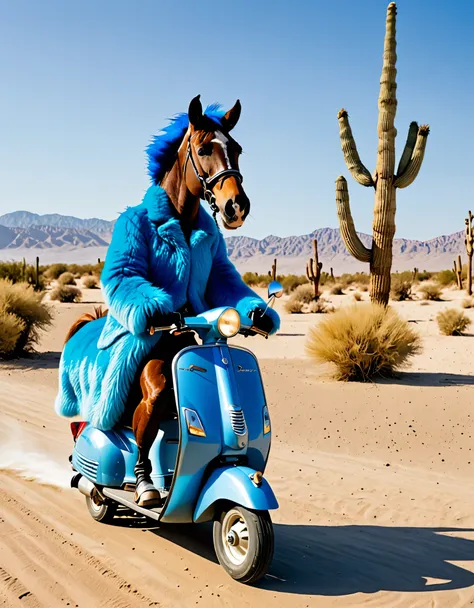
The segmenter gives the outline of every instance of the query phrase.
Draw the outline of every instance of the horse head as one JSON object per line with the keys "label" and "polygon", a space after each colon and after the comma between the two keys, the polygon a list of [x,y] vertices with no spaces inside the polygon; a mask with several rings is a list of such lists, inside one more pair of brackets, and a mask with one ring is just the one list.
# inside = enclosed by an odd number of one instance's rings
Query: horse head
{"label": "horse head", "polygon": [[250,202],[242,187],[242,176],[239,169],[239,157],[243,149],[230,134],[240,118],[241,106],[239,99],[231,109],[220,118],[219,124],[214,120],[203,113],[199,95],[190,102],[188,112],[189,128],[181,147],[183,175],[187,188],[193,195],[207,200],[213,212],[220,214],[224,228],[235,229],[242,226],[250,210]]}

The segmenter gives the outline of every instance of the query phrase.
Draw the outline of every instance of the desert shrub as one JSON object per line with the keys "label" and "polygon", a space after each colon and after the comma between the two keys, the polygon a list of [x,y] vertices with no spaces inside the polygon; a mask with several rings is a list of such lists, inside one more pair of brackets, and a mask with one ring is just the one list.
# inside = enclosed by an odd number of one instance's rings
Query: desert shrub
{"label": "desert shrub", "polygon": [[68,267],[66,264],[58,263],[57,264],[53,264],[46,267],[44,271],[45,276],[48,281],[57,280],[60,275],[68,271]]}
{"label": "desert shrub", "polygon": [[292,297],[298,300],[302,301],[303,304],[310,304],[314,299],[314,288],[312,284],[306,282],[306,283],[297,287],[292,293],[290,300]]}
{"label": "desert shrub", "polygon": [[392,283],[396,281],[403,281],[412,282],[413,278],[413,272],[411,271],[402,271],[400,272],[392,273],[391,275],[391,279]]}
{"label": "desert shrub", "polygon": [[441,333],[448,336],[461,336],[466,329],[470,325],[471,321],[462,311],[453,308],[440,312],[436,317],[438,324]]}
{"label": "desert shrub", "polygon": [[288,275],[284,275],[278,278],[282,285],[284,289],[284,293],[289,294],[300,285],[306,284],[309,280],[303,275],[298,275],[290,274]]}
{"label": "desert shrub", "polygon": [[364,292],[368,292],[369,288],[369,286],[368,284],[364,284],[358,283],[357,286],[358,290]]}
{"label": "desert shrub", "polygon": [[397,301],[403,301],[411,299],[412,293],[412,280],[405,280],[397,277],[392,280],[391,289],[391,293],[390,293],[392,300]]}
{"label": "desert shrub", "polygon": [[5,357],[11,355],[15,350],[16,345],[18,342],[21,334],[25,327],[24,321],[15,315],[4,311],[0,311],[0,357]]}
{"label": "desert shrub", "polygon": [[433,273],[425,270],[421,272],[418,272],[417,275],[417,279],[420,283],[421,282],[429,280],[433,277]]}
{"label": "desert shrub", "polygon": [[319,363],[334,363],[336,379],[345,380],[366,381],[377,376],[390,376],[405,365],[411,357],[421,351],[421,339],[405,320],[401,319],[393,309],[374,304],[366,304],[341,308],[310,330],[306,346],[308,354]]}
{"label": "desert shrub", "polygon": [[419,292],[425,300],[440,301],[442,293],[440,286],[435,283],[430,283],[426,282],[420,287]]}
{"label": "desert shrub", "polygon": [[352,284],[364,284],[368,286],[370,282],[370,276],[367,274],[362,272],[358,272],[353,274],[345,273],[338,278],[338,283],[342,285],[342,287],[347,287]]}
{"label": "desert shrub", "polygon": [[330,294],[333,295],[343,295],[343,285],[339,283],[336,283],[330,290]]}
{"label": "desert shrub", "polygon": [[34,291],[33,287],[24,283],[13,283],[7,280],[0,280],[0,313],[4,322],[0,323],[0,333],[4,333],[5,343],[15,341],[14,348],[0,349],[0,356],[11,355],[16,356],[32,348],[38,339],[40,330],[45,328],[51,324],[52,316],[50,309],[42,302],[43,294]]}
{"label": "desert shrub", "polygon": [[44,289],[45,283],[44,278],[40,272],[38,284],[36,286],[36,270],[35,266],[29,265],[25,265],[21,262],[0,262],[0,279],[7,279],[13,283],[24,282],[36,287],[34,288],[40,291]]}
{"label": "desert shrub", "polygon": [[359,292],[355,292],[353,295],[354,300],[358,302],[362,301],[362,296]]}
{"label": "desert shrub", "polygon": [[439,272],[434,275],[434,281],[443,287],[448,286],[456,282],[456,277],[455,273],[451,270],[444,270]]}
{"label": "desert shrub", "polygon": [[474,308],[474,299],[471,295],[470,297],[463,299],[461,303],[461,306],[466,309]]}
{"label": "desert shrub", "polygon": [[290,314],[299,314],[303,312],[304,303],[301,300],[295,299],[292,295],[285,303],[284,307],[286,312]]}
{"label": "desert shrub", "polygon": [[99,281],[97,276],[93,275],[86,275],[82,277],[82,281],[84,288],[89,289],[97,289],[99,286]]}
{"label": "desert shrub", "polygon": [[57,280],[60,285],[76,285],[75,279],[73,274],[71,273],[72,272],[66,271],[59,276]]}
{"label": "desert shrub", "polygon": [[51,300],[58,301],[64,303],[76,303],[81,301],[82,297],[82,292],[77,287],[70,285],[66,285],[60,284],[51,292],[50,296]]}
{"label": "desert shrub", "polygon": [[419,306],[426,306],[430,305],[430,302],[426,300],[422,300],[419,304],[421,305]]}
{"label": "desert shrub", "polygon": [[317,301],[313,301],[309,304],[308,309],[308,313],[315,313],[322,314],[329,313],[334,311],[334,307],[329,304],[325,299],[320,297]]}

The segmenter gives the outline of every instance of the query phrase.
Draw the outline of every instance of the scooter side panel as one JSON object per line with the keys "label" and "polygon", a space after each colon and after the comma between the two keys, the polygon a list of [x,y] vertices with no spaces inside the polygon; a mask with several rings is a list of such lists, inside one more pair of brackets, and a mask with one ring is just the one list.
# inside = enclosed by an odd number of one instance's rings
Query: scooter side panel
{"label": "scooter side panel", "polygon": [[238,393],[240,406],[243,410],[248,429],[248,445],[247,449],[248,465],[254,469],[264,472],[269,453],[271,440],[271,432],[264,434],[263,421],[263,411],[266,401],[262,379],[257,359],[251,352],[245,349],[232,346],[229,350],[232,362],[236,388]]}
{"label": "scooter side panel", "polygon": [[194,522],[199,523],[212,520],[217,514],[216,509],[220,501],[224,500],[250,509],[264,511],[278,508],[278,503],[271,487],[264,478],[259,486],[255,485],[250,477],[254,472],[252,468],[240,466],[223,467],[213,471],[206,482],[199,497],[194,514]]}
{"label": "scooter side panel", "polygon": [[[136,483],[134,469],[137,459],[137,446],[132,430],[128,428],[119,428],[109,431],[102,431],[88,424],[76,440],[72,456],[73,468],[98,485],[119,488],[125,483]],[[150,457],[153,467],[152,478],[157,487],[164,488],[168,487],[173,473],[177,454],[178,424],[175,419],[163,422],[159,433],[150,452]]]}
{"label": "scooter side panel", "polygon": [[[186,349],[177,355],[173,362],[174,385],[180,421],[180,444],[175,475],[170,493],[163,512],[162,521],[172,523],[191,522],[202,484],[202,480],[208,464],[220,454],[222,437],[220,408],[213,351],[216,347],[212,346],[206,347],[199,346]],[[185,408],[191,409],[197,412],[205,430],[206,437],[191,435],[188,431],[185,416]]]}

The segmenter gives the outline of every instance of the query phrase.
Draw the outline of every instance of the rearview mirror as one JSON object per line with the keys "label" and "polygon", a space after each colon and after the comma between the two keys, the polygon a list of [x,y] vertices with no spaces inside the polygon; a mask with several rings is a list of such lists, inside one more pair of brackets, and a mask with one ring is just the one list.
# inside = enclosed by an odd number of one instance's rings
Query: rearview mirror
{"label": "rearview mirror", "polygon": [[284,291],[282,286],[279,282],[275,281],[272,281],[268,286],[268,298],[279,298],[283,295],[283,291]]}

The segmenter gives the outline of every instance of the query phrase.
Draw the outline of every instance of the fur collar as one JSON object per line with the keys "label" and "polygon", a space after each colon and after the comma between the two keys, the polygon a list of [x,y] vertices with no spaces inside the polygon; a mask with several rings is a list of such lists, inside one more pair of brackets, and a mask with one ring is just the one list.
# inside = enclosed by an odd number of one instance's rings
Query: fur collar
{"label": "fur collar", "polygon": [[[186,242],[180,224],[170,200],[164,189],[160,185],[156,185],[149,188],[145,195],[142,205],[146,209],[149,220],[156,224],[159,234],[163,239],[176,245],[186,246]],[[190,241],[191,247],[194,247],[208,237],[217,235],[218,229],[214,220],[206,211],[201,203],[196,222],[195,227],[192,231]]]}

